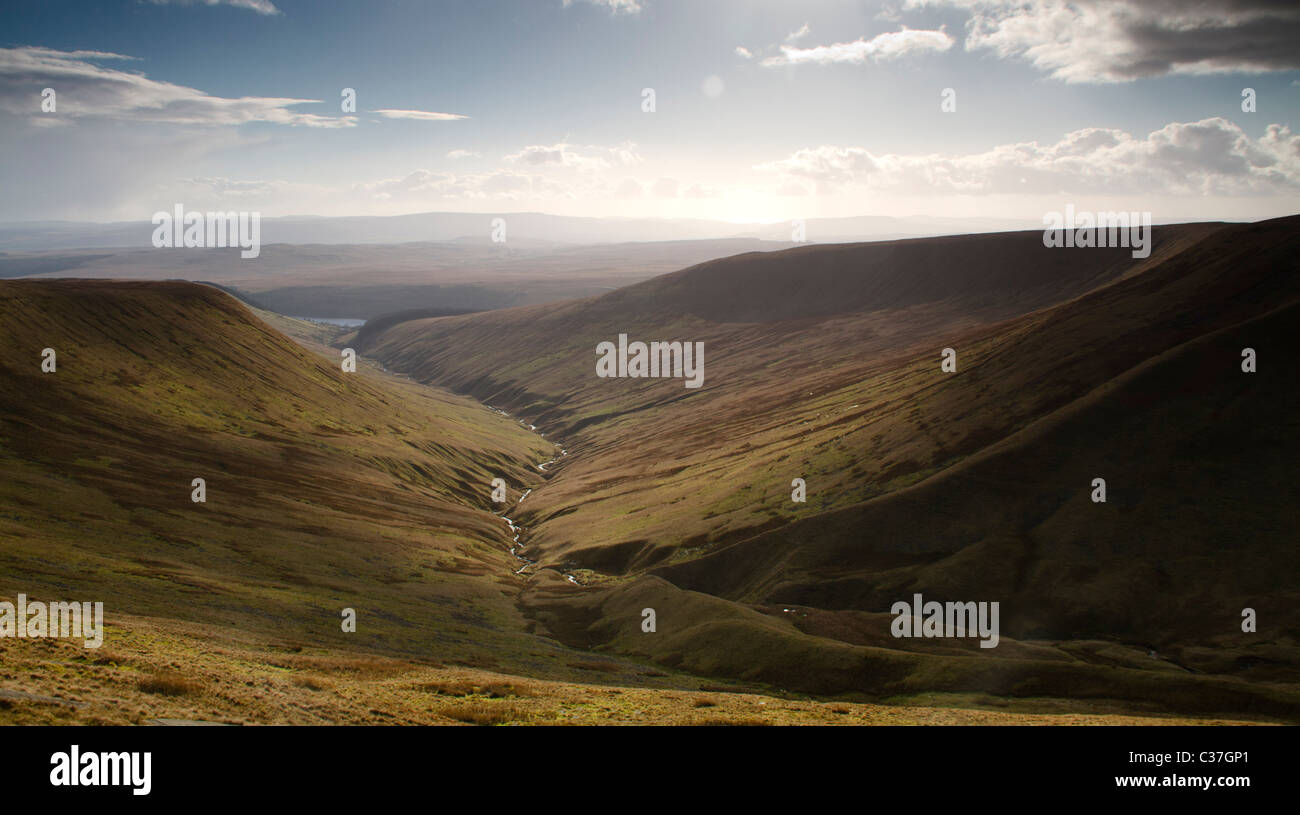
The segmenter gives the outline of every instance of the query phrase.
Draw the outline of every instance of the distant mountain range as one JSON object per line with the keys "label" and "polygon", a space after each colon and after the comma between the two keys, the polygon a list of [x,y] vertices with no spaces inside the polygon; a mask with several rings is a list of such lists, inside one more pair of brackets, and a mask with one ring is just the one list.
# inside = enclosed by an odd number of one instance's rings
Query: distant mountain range
{"label": "distant mountain range", "polygon": [[[791,221],[762,224],[699,219],[607,218],[561,216],[529,212],[473,213],[439,212],[391,216],[314,217],[263,217],[261,244],[388,244],[412,242],[490,241],[493,218],[505,218],[507,242],[600,243],[746,238],[790,242],[793,228]],[[861,216],[841,218],[814,218],[804,221],[805,240],[816,243],[874,240],[1037,228],[1039,223],[1002,218],[958,218]],[[0,224],[0,252],[16,252],[86,248],[150,248],[154,227],[148,213],[138,221],[103,223],[53,221]]]}

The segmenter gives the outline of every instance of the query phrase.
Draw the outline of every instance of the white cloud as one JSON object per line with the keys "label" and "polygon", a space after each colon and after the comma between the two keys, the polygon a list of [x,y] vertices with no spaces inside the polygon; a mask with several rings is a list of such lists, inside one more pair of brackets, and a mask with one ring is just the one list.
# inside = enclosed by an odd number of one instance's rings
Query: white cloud
{"label": "white cloud", "polygon": [[[270,211],[310,211],[317,201],[328,200],[345,211],[365,210],[375,206],[402,211],[413,211],[441,204],[455,206],[490,201],[513,201],[548,202],[645,199],[649,196],[669,199],[679,197],[679,181],[665,176],[652,181],[603,173],[571,172],[576,166],[580,171],[591,158],[585,155],[577,158],[567,144],[551,147],[529,147],[512,156],[520,166],[499,167],[479,172],[460,172],[420,169],[396,176],[331,187],[272,180],[253,180],[218,177],[194,177],[157,186],[178,200],[219,208],[238,203],[242,208]],[[598,150],[611,157],[628,150],[634,156],[635,144],[608,148],[584,148],[584,152]],[[694,198],[716,195],[716,191],[704,188],[687,189],[681,196]],[[458,158],[478,156],[476,152],[460,149],[447,154]],[[613,158],[600,160],[605,167],[614,168]]]}
{"label": "white cloud", "polygon": [[240,180],[223,177],[196,177],[179,180],[179,185],[195,194],[222,199],[248,197],[267,196],[283,190],[290,186],[284,182],[269,180]]}
{"label": "white cloud", "polygon": [[719,197],[723,194],[721,190],[713,186],[697,183],[693,183],[681,192],[682,197],[694,199],[707,198],[715,198]]}
{"label": "white cloud", "polygon": [[528,146],[516,153],[507,155],[502,158],[507,162],[532,166],[545,166],[570,167],[585,171],[593,171],[607,168],[610,164],[602,158],[583,156],[573,151],[568,144],[558,144],[550,146],[536,145]]}
{"label": "white cloud", "polygon": [[1147,76],[1241,72],[1248,73],[1300,69],[1300,4],[1263,0],[1144,0],[1140,3],[1112,0],[908,0],[907,7],[940,6],[962,7],[970,12],[966,50],[988,49],[1001,58],[1022,58],[1055,78],[1074,83],[1123,82]]}
{"label": "white cloud", "polygon": [[570,192],[563,186],[541,175],[499,169],[484,173],[458,174],[420,169],[401,177],[385,179],[361,185],[358,188],[372,198],[387,200],[483,199],[488,198],[511,199],[566,197]]}
{"label": "white cloud", "polygon": [[750,59],[754,56],[748,49],[742,46],[737,46],[735,49],[735,53],[739,56],[745,59]]}
{"label": "white cloud", "polygon": [[[608,8],[614,14],[637,14],[643,10],[640,0],[581,0],[592,5]],[[563,0],[563,7],[567,8],[573,4],[576,0]]]}
{"label": "white cloud", "polygon": [[530,145],[515,153],[506,155],[502,158],[509,163],[541,167],[555,167],[572,168],[582,172],[593,172],[607,169],[616,165],[628,166],[640,163],[641,159],[635,144],[629,142],[610,148],[591,146],[581,147],[582,153],[577,152],[572,144],[560,143],[549,145]]}
{"label": "white cloud", "polygon": [[40,97],[29,89],[49,87],[56,91],[57,112],[51,116],[84,118],[93,117],[139,122],[190,125],[231,126],[254,122],[325,128],[351,127],[357,123],[354,116],[331,117],[293,111],[290,107],[319,102],[306,99],[254,97],[227,98],[211,96],[197,89],[150,79],[142,74],[101,67],[98,62],[134,59],[125,55],[87,51],[63,51],[31,46],[0,50],[0,110],[21,115],[40,113]]}
{"label": "white cloud", "polygon": [[627,177],[620,181],[614,190],[614,197],[621,199],[630,199],[642,197],[645,193],[644,186],[638,179]]}
{"label": "white cloud", "polygon": [[954,41],[944,30],[914,30],[905,28],[897,32],[883,33],[869,40],[861,38],[855,41],[803,48],[787,45],[780,46],[780,54],[763,60],[760,64],[768,67],[803,64],[862,64],[892,60],[916,54],[945,52],[950,49]]}
{"label": "white cloud", "polygon": [[787,42],[792,42],[802,38],[810,33],[810,28],[808,23],[804,23],[799,29],[788,34],[785,40]]}
{"label": "white cloud", "polygon": [[608,152],[613,160],[617,163],[624,166],[630,166],[638,164],[642,162],[643,158],[637,150],[637,144],[630,142],[624,142],[612,148],[608,148]]}
{"label": "white cloud", "polygon": [[184,5],[200,4],[209,6],[228,5],[233,7],[251,10],[264,15],[278,15],[282,12],[269,0],[149,0],[156,5],[165,5],[169,4]]}
{"label": "white cloud", "polygon": [[1261,195],[1293,193],[1300,188],[1300,138],[1284,125],[1270,125],[1262,138],[1252,139],[1234,123],[1219,117],[1190,123],[1171,123],[1141,139],[1116,129],[1087,128],[1069,133],[1055,143],[1046,145],[1030,142],[1002,145],[984,152],[961,155],[920,155],[874,154],[862,147],[823,146],[800,150],[784,159],[757,165],[756,169],[775,174],[783,194],[799,194],[800,189],[825,193],[846,186],[911,193],[968,194],[999,194],[1116,193],[1188,195]]}
{"label": "white cloud", "polygon": [[453,149],[446,154],[447,158],[455,160],[470,158],[478,158],[482,156],[478,151],[472,151],[464,149]]}
{"label": "white cloud", "polygon": [[669,198],[675,198],[678,194],[679,183],[677,179],[668,177],[662,177],[655,180],[651,186],[651,194],[656,197]]}
{"label": "white cloud", "polygon": [[783,179],[778,185],[775,191],[778,196],[806,196],[813,195],[815,190],[811,184],[787,177]]}
{"label": "white cloud", "polygon": [[420,169],[403,176],[357,185],[354,189],[367,198],[376,200],[418,202],[486,200],[566,200],[637,199],[652,195],[675,198],[675,179],[661,179],[652,183],[627,176],[614,183],[601,176],[578,176],[562,179],[550,177],[540,172],[524,172],[506,168],[479,173],[454,173]]}
{"label": "white cloud", "polygon": [[379,109],[371,112],[390,119],[404,119],[428,121],[450,121],[466,119],[471,117],[459,114],[414,110],[392,109]]}

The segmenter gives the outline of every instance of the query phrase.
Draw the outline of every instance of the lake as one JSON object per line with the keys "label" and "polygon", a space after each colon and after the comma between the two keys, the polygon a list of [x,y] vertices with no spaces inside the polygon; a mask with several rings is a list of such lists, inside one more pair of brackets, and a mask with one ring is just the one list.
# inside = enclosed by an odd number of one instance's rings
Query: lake
{"label": "lake", "polygon": [[304,317],[294,317],[294,319],[300,319],[318,323],[322,323],[346,327],[361,327],[367,322],[365,319],[347,318]]}

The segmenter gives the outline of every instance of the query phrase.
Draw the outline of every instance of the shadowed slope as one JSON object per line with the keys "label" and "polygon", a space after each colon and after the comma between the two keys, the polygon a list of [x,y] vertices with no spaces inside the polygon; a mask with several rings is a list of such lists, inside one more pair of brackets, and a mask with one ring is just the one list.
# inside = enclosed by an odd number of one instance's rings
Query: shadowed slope
{"label": "shadowed slope", "polygon": [[[1296,454],[1295,385],[1280,369],[1300,292],[1300,217],[1247,225],[1159,230],[1152,259],[1125,263],[1096,250],[1037,249],[1044,262],[1069,254],[1082,266],[1056,292],[1024,270],[963,278],[964,270],[999,268],[961,239],[936,241],[981,257],[977,266],[951,254],[953,285],[920,302],[934,283],[932,254],[916,250],[927,285],[914,293],[907,267],[889,267],[865,288],[848,247],[816,247],[714,262],[594,300],[399,326],[373,348],[386,362],[525,410],[564,433],[572,453],[529,500],[531,554],[590,583],[585,592],[547,581],[533,585],[530,602],[541,623],[566,642],[644,655],[699,671],[756,677],[803,689],[908,693],[928,688],[1023,694],[1105,696],[1198,710],[1234,709],[1294,717],[1297,675],[1293,536],[1297,490],[1288,474]],[[900,643],[888,635],[889,605],[918,591],[935,600],[1001,601],[1006,642],[992,655],[949,641]],[[704,339],[708,349],[706,386],[692,393],[675,381],[598,380],[590,369],[594,344],[617,330],[642,339]],[[636,613],[643,604],[673,615],[664,637],[638,637]],[[908,657],[842,651],[852,669],[823,665],[831,641]],[[1250,345],[1273,364],[1255,375],[1241,372],[1241,349]],[[1021,236],[979,236],[981,254],[1003,238],[1010,257],[1029,249]],[[727,600],[783,615],[778,633]],[[1245,606],[1271,620],[1256,636],[1239,630]],[[1200,685],[1188,669],[1241,676],[1222,686]],[[938,349],[958,351],[958,373],[940,372]],[[790,479],[807,478],[809,502],[791,503]],[[1109,502],[1090,502],[1092,477],[1109,481]],[[920,662],[917,650],[960,657],[958,664]],[[491,376],[460,380],[482,354]],[[1137,673],[1111,676],[1099,666],[1122,666]],[[683,587],[713,596],[688,602]],[[1169,685],[1146,675],[1177,673]],[[801,291],[805,277],[824,285]]]}
{"label": "shadowed slope", "polygon": [[[1186,343],[1141,365],[980,453],[911,488],[854,507],[808,518],[659,573],[677,585],[737,599],[887,613],[891,604],[918,591],[933,599],[990,599],[1003,603],[1003,632],[1016,638],[1065,639],[1109,638],[1152,647],[1181,664],[1207,671],[1249,670],[1259,676],[1300,678],[1300,594],[1293,581],[1300,568],[1293,532],[1300,524],[1300,486],[1291,475],[1300,452],[1300,421],[1294,416],[1300,385],[1273,364],[1257,375],[1240,372],[1240,350],[1249,346],[1274,363],[1281,362],[1300,312],[1295,304]],[[1261,634],[1241,633],[1242,608],[1253,608],[1270,622]],[[1090,500],[1094,476],[1107,478],[1107,503]]]}
{"label": "shadowed slope", "polygon": [[[1067,375],[1056,388],[1028,389],[1024,383],[1036,372],[1018,372],[983,394],[962,390],[958,401],[938,386],[938,350],[960,347],[962,369],[978,361],[976,339],[987,326],[1163,263],[1219,226],[1189,225],[1160,229],[1151,259],[1133,259],[1127,250],[1047,250],[1038,232],[972,236],[853,246],[818,246],[717,260],[598,298],[551,306],[407,323],[381,335],[368,352],[414,377],[464,391],[523,416],[564,441],[571,453],[555,472],[562,474],[532,495],[523,519],[533,528],[534,555],[551,564],[618,572],[657,563],[683,547],[688,555],[789,519],[855,503],[917,481],[1084,392],[1090,385]],[[700,390],[684,389],[682,380],[597,379],[594,348],[621,333],[633,339],[692,340],[705,343],[705,383]],[[1122,360],[1101,369],[1085,361],[1094,384],[1134,364]],[[795,476],[808,480],[809,503],[791,504],[790,483]],[[935,399],[946,405],[929,417],[920,405]],[[702,315],[731,319],[742,314],[764,322],[722,322]],[[971,411],[972,398],[991,408]]]}

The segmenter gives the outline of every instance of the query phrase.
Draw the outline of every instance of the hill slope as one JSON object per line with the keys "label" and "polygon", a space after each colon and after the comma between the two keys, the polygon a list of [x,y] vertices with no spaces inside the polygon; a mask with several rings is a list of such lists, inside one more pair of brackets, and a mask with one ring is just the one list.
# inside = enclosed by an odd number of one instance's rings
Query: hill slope
{"label": "hill slope", "polygon": [[[533,459],[550,457],[550,445],[478,405],[362,370],[348,374],[278,334],[225,294],[194,284],[87,281],[0,281],[0,341],[8,351],[0,364],[1,536],[0,593],[105,601],[106,612],[161,616],[274,634],[279,639],[424,656],[502,652],[532,647],[512,604],[517,584],[506,526],[493,516],[489,482],[500,475],[522,491]],[[341,633],[341,609],[356,608],[361,621],[356,634]],[[57,372],[40,372],[41,350],[57,350]],[[191,502],[193,478],[206,479],[206,503]]]}
{"label": "hill slope", "polygon": [[[711,262],[597,298],[563,304],[401,324],[379,336],[369,351],[390,366],[519,412],[561,438],[570,452],[528,500],[529,554],[546,566],[578,574],[586,589],[535,580],[529,596],[539,621],[570,644],[619,649],[699,671],[757,677],[811,690],[910,693],[930,689],[1089,695],[1295,715],[1299,623],[1294,602],[1296,487],[1288,475],[1300,435],[1287,410],[1297,394],[1281,369],[1240,372],[1243,346],[1277,363],[1300,295],[1300,218],[1249,225],[1158,228],[1153,256],[1145,262],[1102,250],[1046,249],[1037,235],[976,236],[851,247],[813,247]],[[999,600],[1007,642],[995,656],[940,642],[899,641],[888,636],[888,607],[918,590],[937,600]],[[676,380],[597,379],[592,349],[620,333],[642,340],[701,340],[707,349],[705,386],[693,392]],[[641,605],[676,610],[671,637],[637,637],[634,615]],[[1250,606],[1271,621],[1257,636],[1240,633],[1241,610]],[[958,373],[940,372],[938,351],[957,349]],[[1109,502],[1091,503],[1091,479],[1109,480]],[[791,479],[807,479],[808,502],[791,502]],[[1212,691],[1200,673],[1233,675]],[[1105,673],[1119,664],[1135,676]]]}
{"label": "hill slope", "polygon": [[[497,474],[511,481],[511,501],[540,479],[529,470],[551,445],[480,405],[369,370],[344,375],[332,359],[305,351],[215,289],[186,284],[27,281],[0,284],[0,335],[9,350],[0,371],[0,598],[104,601],[107,629],[103,647],[87,651],[77,639],[0,639],[0,721],[11,724],[282,723],[703,723],[1063,723],[1143,721],[1067,707],[1034,712],[814,702],[772,695],[750,685],[709,682],[616,658],[579,653],[535,634],[539,624],[519,613],[515,601],[530,584],[506,550],[508,533],[487,500],[486,480]],[[339,626],[341,608],[357,609],[357,633],[344,635]],[[40,351],[49,346],[58,352],[57,372],[39,372]],[[207,503],[190,502],[192,477],[207,479]],[[271,316],[287,330],[311,329]]]}
{"label": "hill slope", "polygon": [[[674,556],[674,549],[710,547],[785,520],[849,505],[915,482],[1086,391],[1134,363],[1144,348],[1102,367],[1079,354],[1082,371],[1051,387],[1024,387],[1036,371],[1021,371],[983,393],[941,389],[937,358],[944,347],[959,347],[961,369],[978,364],[988,328],[1158,266],[1218,228],[1213,225],[1189,225],[1158,232],[1153,257],[1137,261],[1125,250],[1063,251],[1043,248],[1039,232],[845,246],[820,246],[713,261],[602,296],[568,303],[401,324],[362,347],[389,367],[474,396],[523,416],[564,441],[569,454],[554,472],[563,474],[535,492],[526,514],[542,562],[617,571]],[[704,387],[688,390],[680,379],[600,379],[595,376],[595,347],[624,333],[631,339],[700,341],[706,349]],[[810,484],[807,504],[790,503],[791,481],[798,476]],[[979,412],[968,409],[974,397],[998,408]],[[1044,353],[1041,365],[1058,363]]]}

